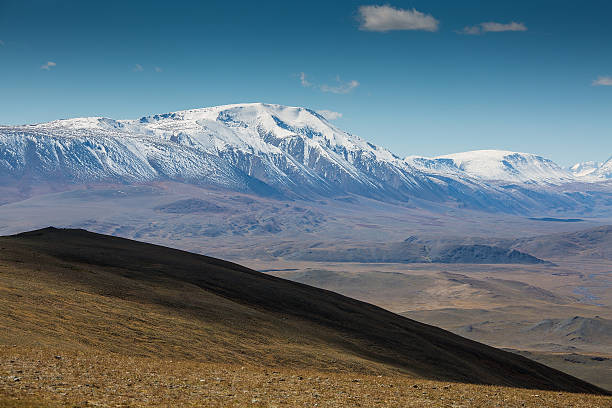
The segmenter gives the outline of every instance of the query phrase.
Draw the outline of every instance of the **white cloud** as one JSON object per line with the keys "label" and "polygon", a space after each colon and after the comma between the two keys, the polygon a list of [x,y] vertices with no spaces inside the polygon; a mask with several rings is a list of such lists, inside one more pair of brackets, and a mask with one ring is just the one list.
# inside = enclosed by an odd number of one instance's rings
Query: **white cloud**
{"label": "white cloud", "polygon": [[467,26],[460,30],[456,32],[460,34],[473,35],[478,35],[487,32],[494,32],[517,31],[526,31],[528,30],[524,23],[511,22],[507,24],[500,23],[494,22],[485,22],[472,26]]}
{"label": "white cloud", "polygon": [[135,64],[134,68],[133,69],[134,72],[140,72],[144,71],[144,70],[143,66],[139,64]]}
{"label": "white cloud", "polygon": [[597,79],[592,81],[592,85],[595,86],[612,86],[612,77],[610,76],[599,76]]}
{"label": "white cloud", "polygon": [[480,24],[484,32],[493,32],[516,31],[527,31],[527,28],[524,23],[511,22],[507,24],[505,24],[494,22],[485,22]]}
{"label": "white cloud", "polygon": [[360,6],[359,9],[361,23],[360,30],[383,32],[395,30],[421,30],[434,32],[438,30],[439,22],[433,16],[420,12],[415,9],[410,10],[398,9],[388,5]]}
{"label": "white cloud", "polygon": [[39,68],[45,70],[49,71],[51,68],[56,66],[57,64],[55,62],[51,61],[48,61]]}
{"label": "white cloud", "polygon": [[312,84],[307,80],[306,75],[304,72],[301,72],[299,75],[302,87],[310,87]]}
{"label": "white cloud", "polygon": [[316,112],[323,117],[328,120],[335,120],[340,118],[344,115],[342,113],[324,109],[322,110],[317,110]]}
{"label": "white cloud", "polygon": [[0,40],[0,46],[4,46],[5,44],[3,40]]}
{"label": "white cloud", "polygon": [[352,80],[348,82],[343,82],[338,75],[336,78],[337,85],[331,85],[323,84],[319,86],[320,90],[324,92],[329,92],[337,94],[345,94],[349,93],[354,89],[359,86],[359,82],[355,80]]}
{"label": "white cloud", "polygon": [[155,72],[159,73],[163,71],[164,70],[160,67],[156,66],[157,67],[154,67]]}

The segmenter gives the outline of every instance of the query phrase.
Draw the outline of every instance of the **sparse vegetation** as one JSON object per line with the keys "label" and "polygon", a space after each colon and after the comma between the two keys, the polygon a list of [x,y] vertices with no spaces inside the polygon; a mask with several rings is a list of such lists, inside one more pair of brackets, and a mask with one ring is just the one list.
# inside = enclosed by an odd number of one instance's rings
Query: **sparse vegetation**
{"label": "sparse vegetation", "polygon": [[[81,231],[48,229],[0,239],[0,392],[7,406],[136,406],[347,406],[521,406],[607,406],[612,402],[609,397],[599,397],[604,391],[584,382],[521,357],[503,352],[336,294],[265,275],[228,262],[146,244]],[[570,394],[562,391],[587,392],[592,395]],[[537,387],[550,392],[529,390]],[[494,384],[490,386],[459,383]]]}
{"label": "sparse vegetation", "polygon": [[304,368],[264,368],[252,365],[230,365],[148,357],[131,357],[118,354],[94,352],[71,352],[48,348],[0,347],[0,395],[0,407],[197,407],[201,406],[222,407],[295,407],[299,406],[338,407],[343,406],[368,407],[573,407],[608,408],[612,406],[612,397],[445,382],[428,381],[397,374],[369,375],[347,371],[327,372]]}

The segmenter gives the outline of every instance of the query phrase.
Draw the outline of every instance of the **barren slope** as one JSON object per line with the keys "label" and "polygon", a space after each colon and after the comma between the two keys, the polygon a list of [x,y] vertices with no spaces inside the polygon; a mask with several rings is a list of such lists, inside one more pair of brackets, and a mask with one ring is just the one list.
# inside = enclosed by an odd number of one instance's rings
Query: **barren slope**
{"label": "barren slope", "polygon": [[379,372],[399,370],[415,377],[442,380],[585,392],[601,392],[597,387],[524,358],[465,339],[443,330],[404,318],[374,306],[326,291],[262,274],[229,262],[148,244],[76,230],[60,230],[52,228],[0,239],[1,257],[1,343],[85,350],[90,349],[126,354],[229,363],[249,362],[275,366],[311,367],[319,369]]}

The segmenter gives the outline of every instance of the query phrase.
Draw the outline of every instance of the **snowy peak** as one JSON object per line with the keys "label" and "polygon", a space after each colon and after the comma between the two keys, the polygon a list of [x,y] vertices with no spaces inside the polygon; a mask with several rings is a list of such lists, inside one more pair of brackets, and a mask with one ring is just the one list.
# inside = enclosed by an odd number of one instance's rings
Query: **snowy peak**
{"label": "snowy peak", "polygon": [[534,184],[560,184],[574,180],[573,174],[563,169],[552,161],[534,154],[499,150],[479,150],[440,156],[433,159],[438,161],[443,160],[469,175],[482,180]]}
{"label": "snowy peak", "polygon": [[220,185],[231,188],[248,188],[259,183],[279,191],[307,194],[314,192],[325,194],[348,192],[377,196],[405,196],[408,191],[398,192],[404,187],[418,185],[423,176],[416,174],[400,159],[387,150],[337,128],[311,109],[259,103],[250,103],[187,110],[148,116],[133,120],[116,120],[99,117],[68,119],[28,126],[0,127],[0,176],[18,178],[27,176],[36,180],[53,179],[58,182],[107,181],[148,181],[158,179],[181,180],[195,183]]}
{"label": "snowy peak", "polygon": [[[260,103],[227,105],[180,111],[166,114],[143,117],[138,121],[150,129],[167,130],[179,130],[186,127],[192,130],[200,129],[204,133],[212,129],[216,129],[220,126],[231,129],[231,133],[240,138],[252,139],[252,130],[258,130],[258,138],[264,139],[271,134],[278,139],[289,139],[297,137],[303,137],[323,146],[336,147],[350,151],[367,151],[376,155],[379,159],[396,160],[395,156],[385,149],[373,145],[356,136],[347,133],[337,128],[323,117],[314,111],[306,108]],[[254,139],[249,141],[255,143]]]}
{"label": "snowy peak", "polygon": [[[76,184],[81,183],[133,183],[165,180],[295,198],[354,194],[381,199],[415,203],[434,202],[452,206],[494,211],[524,212],[530,210],[547,211],[550,205],[566,209],[578,205],[576,196],[567,196],[544,188],[576,180],[576,176],[549,160],[533,154],[488,150],[461,153],[433,158],[413,157],[402,159],[385,149],[340,129],[311,109],[260,103],[247,103],[185,110],[127,120],[98,117],[67,119],[26,126],[0,126],[0,179],[21,186],[38,183]],[[612,161],[607,170],[612,174]],[[539,194],[530,194],[536,188]]]}
{"label": "snowy peak", "polygon": [[587,161],[585,162],[578,163],[568,168],[572,173],[578,177],[582,177],[590,175],[598,169],[602,164],[602,163],[594,161]]}
{"label": "snowy peak", "polygon": [[575,164],[569,170],[578,177],[587,180],[603,180],[612,179],[612,156],[606,162],[600,163],[602,162],[589,161]]}
{"label": "snowy peak", "polygon": [[599,178],[602,179],[612,179],[612,157],[609,158],[609,159],[600,166],[599,167],[594,174]]}

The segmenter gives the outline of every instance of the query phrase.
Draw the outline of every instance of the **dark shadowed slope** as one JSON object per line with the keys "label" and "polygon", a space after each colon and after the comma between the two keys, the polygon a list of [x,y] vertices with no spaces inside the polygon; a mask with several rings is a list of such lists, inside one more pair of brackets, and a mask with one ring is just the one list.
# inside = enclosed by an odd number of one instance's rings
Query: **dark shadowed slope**
{"label": "dark shadowed slope", "polygon": [[256,362],[272,366],[298,366],[348,371],[399,370],[420,378],[585,392],[603,392],[597,387],[527,359],[462,338],[449,332],[402,317],[377,307],[330,292],[263,274],[229,262],[172,249],[78,230],[48,229],[0,238],[0,339],[3,343],[62,346],[69,348],[94,348],[120,353],[227,362]]}
{"label": "dark shadowed slope", "polygon": [[484,264],[548,264],[548,262],[517,250],[487,245],[477,244],[462,245],[458,244],[449,244],[432,247],[418,242],[414,242],[404,242],[382,243],[375,243],[327,246],[321,248],[308,245],[304,248],[299,248],[285,255],[287,259],[323,262],[397,263],[450,263],[457,264],[461,263]]}

